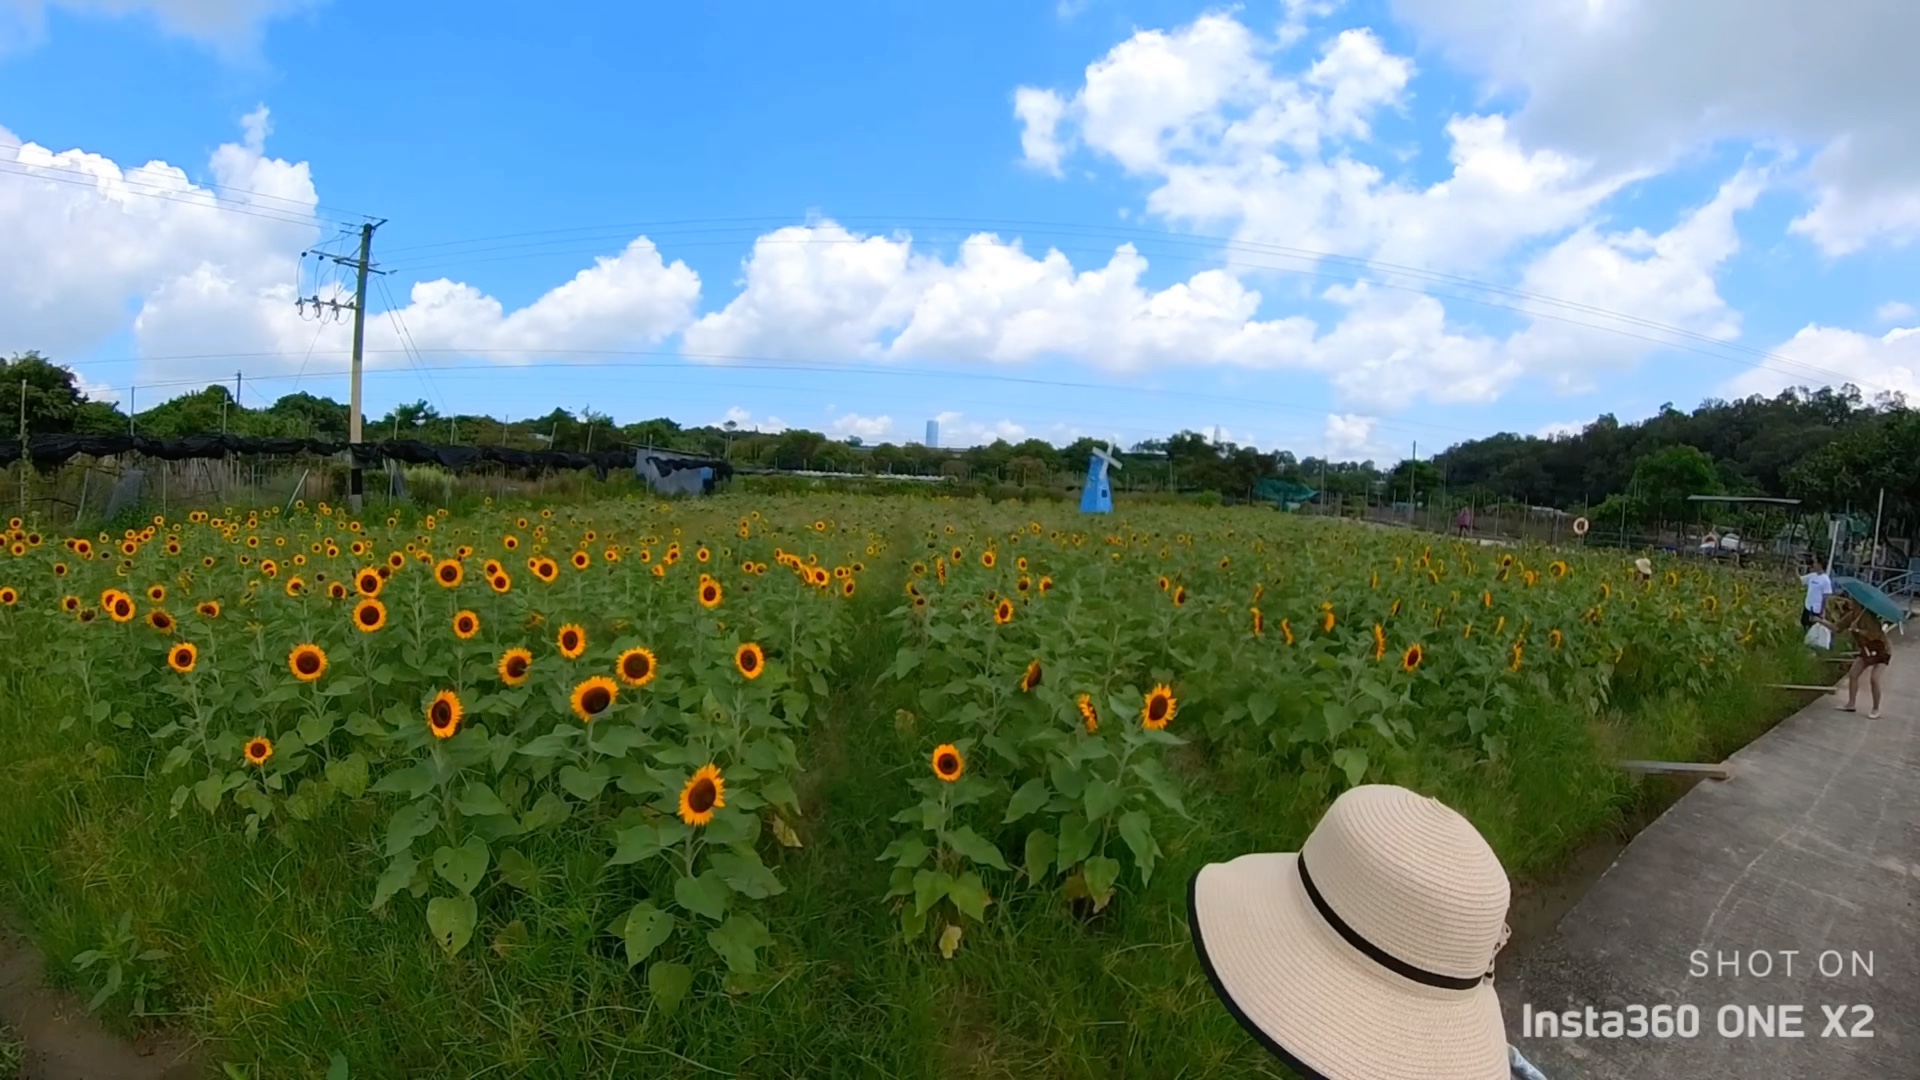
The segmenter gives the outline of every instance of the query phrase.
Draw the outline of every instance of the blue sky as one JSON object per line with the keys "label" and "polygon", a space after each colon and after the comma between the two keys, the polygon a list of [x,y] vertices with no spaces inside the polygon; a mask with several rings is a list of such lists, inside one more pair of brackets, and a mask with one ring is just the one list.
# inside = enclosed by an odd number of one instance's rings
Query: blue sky
{"label": "blue sky", "polygon": [[[0,141],[100,156],[94,164],[0,148],[0,215],[53,253],[0,275],[1,350],[37,348],[73,363],[103,393],[151,402],[189,382],[246,373],[252,403],[296,388],[344,396],[344,329],[299,322],[288,299],[327,284],[298,253],[337,241],[338,222],[381,216],[375,259],[393,271],[372,296],[368,412],[422,397],[444,410],[536,415],[556,405],[640,418],[800,425],[875,438],[914,439],[938,415],[952,438],[1113,436],[1127,442],[1190,427],[1296,452],[1392,458],[1498,430],[1537,432],[1612,410],[1626,419],[1720,395],[1847,378],[1907,390],[1920,366],[1914,315],[1920,167],[1897,154],[1860,151],[1916,141],[1844,95],[1889,93],[1880,85],[1835,86],[1826,62],[1912,79],[1866,46],[1769,73],[1801,94],[1790,107],[1755,74],[1702,59],[1692,81],[1662,75],[1672,36],[1658,9],[1628,3],[1613,35],[1544,37],[1559,6],[1509,2],[1116,3],[568,5],[569,14],[505,4],[142,0],[125,16],[99,0],[57,1],[0,19]],[[1578,80],[1594,70],[1636,85],[1617,109],[1705,118],[1637,146]],[[227,189],[216,199],[134,170],[152,160]],[[1108,261],[1129,242],[1146,267],[1121,288]],[[1702,19],[1739,27],[1750,9],[1703,0]],[[1507,31],[1561,56],[1496,47]],[[606,272],[555,293],[599,258]]]}

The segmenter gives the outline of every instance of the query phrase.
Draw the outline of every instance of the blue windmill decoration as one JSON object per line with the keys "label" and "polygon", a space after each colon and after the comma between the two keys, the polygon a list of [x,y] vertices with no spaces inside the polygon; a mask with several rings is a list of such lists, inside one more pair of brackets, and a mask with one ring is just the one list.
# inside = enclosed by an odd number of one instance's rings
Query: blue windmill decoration
{"label": "blue windmill decoration", "polygon": [[1114,455],[1111,442],[1107,449],[1092,448],[1080,508],[1083,513],[1112,513],[1113,506],[1108,473],[1110,469],[1118,469],[1124,467]]}

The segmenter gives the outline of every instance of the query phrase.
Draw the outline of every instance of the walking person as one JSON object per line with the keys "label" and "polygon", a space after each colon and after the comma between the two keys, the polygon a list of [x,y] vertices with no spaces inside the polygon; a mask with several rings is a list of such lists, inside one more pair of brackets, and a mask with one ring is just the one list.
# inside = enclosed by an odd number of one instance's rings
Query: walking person
{"label": "walking person", "polygon": [[1866,675],[1871,703],[1868,719],[1879,719],[1882,700],[1882,672],[1891,661],[1891,648],[1879,618],[1856,601],[1846,597],[1837,597],[1828,606],[1834,629],[1852,636],[1857,653],[1848,673],[1848,698],[1841,711],[1855,713],[1862,675]]}
{"label": "walking person", "polygon": [[1297,853],[1257,853],[1202,867],[1189,886],[1189,917],[1194,949],[1211,987],[1241,1026],[1280,1062],[1307,1080],[1545,1080],[1506,1040],[1493,980],[1493,959],[1508,937],[1509,881],[1492,849],[1465,818],[1440,802],[1395,785],[1364,785],[1345,792],[1332,804]]}

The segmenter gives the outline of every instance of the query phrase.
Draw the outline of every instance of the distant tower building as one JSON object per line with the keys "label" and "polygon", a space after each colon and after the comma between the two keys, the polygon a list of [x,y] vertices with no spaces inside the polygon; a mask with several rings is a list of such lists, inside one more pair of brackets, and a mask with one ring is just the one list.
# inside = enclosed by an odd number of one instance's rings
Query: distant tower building
{"label": "distant tower building", "polygon": [[926,422],[925,439],[925,446],[929,448],[939,448],[939,428],[937,420],[930,420]]}

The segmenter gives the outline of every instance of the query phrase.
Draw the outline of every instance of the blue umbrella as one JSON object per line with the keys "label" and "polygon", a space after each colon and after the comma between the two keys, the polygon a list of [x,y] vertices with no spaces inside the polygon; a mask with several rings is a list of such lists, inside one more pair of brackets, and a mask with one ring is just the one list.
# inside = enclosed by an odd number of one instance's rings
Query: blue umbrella
{"label": "blue umbrella", "polygon": [[1899,624],[1907,619],[1908,613],[1885,593],[1876,587],[1858,578],[1846,576],[1840,576],[1833,579],[1836,586],[1884,622]]}

